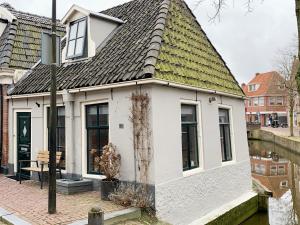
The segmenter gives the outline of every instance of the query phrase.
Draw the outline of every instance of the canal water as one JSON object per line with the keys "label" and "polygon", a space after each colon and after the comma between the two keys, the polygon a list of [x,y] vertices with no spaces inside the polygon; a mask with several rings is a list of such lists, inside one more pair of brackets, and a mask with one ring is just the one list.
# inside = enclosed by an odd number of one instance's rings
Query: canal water
{"label": "canal water", "polygon": [[[296,225],[299,220],[297,215],[300,215],[300,155],[292,153],[292,152],[273,143],[261,141],[249,141],[249,145],[252,177],[254,181],[253,188],[262,193],[271,195],[268,201],[268,211],[259,212],[245,222],[240,225]],[[262,190],[268,190],[265,192]]]}

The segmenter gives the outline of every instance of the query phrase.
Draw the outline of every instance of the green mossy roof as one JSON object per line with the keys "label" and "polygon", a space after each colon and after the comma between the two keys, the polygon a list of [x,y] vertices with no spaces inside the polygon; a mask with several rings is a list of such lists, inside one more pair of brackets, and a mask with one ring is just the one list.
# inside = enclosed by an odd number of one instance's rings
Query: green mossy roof
{"label": "green mossy roof", "polygon": [[187,85],[189,85],[205,89],[213,90],[238,95],[244,95],[241,89],[219,54],[217,52],[208,39],[206,35],[189,9],[182,0],[171,0],[168,14],[163,36],[163,42],[157,62],[155,66],[155,78]]}

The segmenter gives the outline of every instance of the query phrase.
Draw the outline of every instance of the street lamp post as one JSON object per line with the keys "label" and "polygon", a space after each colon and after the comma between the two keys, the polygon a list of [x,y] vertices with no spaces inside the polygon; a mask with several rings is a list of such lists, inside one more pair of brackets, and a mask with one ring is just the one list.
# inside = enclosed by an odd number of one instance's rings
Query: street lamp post
{"label": "street lamp post", "polygon": [[50,117],[50,130],[49,134],[50,138],[49,161],[49,180],[48,201],[48,214],[52,214],[56,213],[56,134],[57,120],[56,97],[56,0],[52,0],[52,52],[51,75],[51,82]]}

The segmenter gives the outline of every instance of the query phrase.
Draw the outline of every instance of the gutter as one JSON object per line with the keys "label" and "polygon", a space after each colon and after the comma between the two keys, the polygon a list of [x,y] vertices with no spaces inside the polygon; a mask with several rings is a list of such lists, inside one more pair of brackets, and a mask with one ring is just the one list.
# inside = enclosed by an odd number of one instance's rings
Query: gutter
{"label": "gutter", "polygon": [[[78,88],[66,90],[70,93],[90,92],[91,91],[104,90],[116,88],[127,87],[139,85],[154,84],[171,87],[194,91],[197,91],[205,93],[219,95],[241,99],[245,100],[246,96],[232,94],[224,92],[222,92],[206,89],[180,84],[178,83],[165,81],[151,78],[149,79],[143,79],[136,81],[131,81],[113,84],[108,84],[89,87]],[[5,98],[10,99],[19,99],[24,98],[39,97],[50,96],[50,92],[45,92],[41,93],[28,94],[20,95],[14,95],[8,96]],[[58,90],[57,95],[62,95],[64,91],[59,91]]]}
{"label": "gutter", "polygon": [[3,134],[3,86],[4,85],[0,84],[0,169],[1,171],[2,159],[2,146],[3,140],[2,142]]}

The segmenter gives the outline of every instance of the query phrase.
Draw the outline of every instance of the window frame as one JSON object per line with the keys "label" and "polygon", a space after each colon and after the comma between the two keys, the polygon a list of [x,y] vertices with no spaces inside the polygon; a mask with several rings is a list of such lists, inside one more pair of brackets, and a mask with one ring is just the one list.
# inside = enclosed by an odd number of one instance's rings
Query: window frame
{"label": "window frame", "polygon": [[259,98],[257,97],[253,97],[253,106],[259,106]]}
{"label": "window frame", "polygon": [[[110,128],[111,126],[111,118],[110,105],[109,101],[107,98],[97,101],[92,101],[82,102],[81,105],[81,124],[82,122],[81,131],[81,136],[82,134],[81,141],[82,139],[81,146],[81,153],[82,151],[81,158],[82,165],[81,167],[82,177],[87,178],[100,180],[105,179],[105,176],[100,174],[88,174],[87,171],[87,166],[88,168],[87,161],[87,139],[86,120],[86,106],[104,103],[108,103],[108,124]],[[108,132],[108,140],[111,141],[111,129],[109,129]]]}
{"label": "window frame", "polygon": [[183,177],[188,177],[199,173],[203,171],[204,160],[203,155],[204,157],[203,148],[203,141],[202,120],[201,105],[201,101],[185,100],[180,100],[179,106],[180,114],[179,112],[180,130],[180,136],[181,150],[180,154],[181,160],[182,160],[182,140],[181,111],[181,106],[184,105],[195,105],[196,107],[197,130],[197,136],[198,156],[198,167],[188,170],[184,170],[182,161],[180,165],[183,172]]}
{"label": "window frame", "polygon": [[229,164],[233,164],[236,163],[236,153],[235,138],[233,112],[233,107],[229,105],[222,104],[218,104],[217,117],[219,122],[219,109],[227,109],[229,112],[230,129],[230,133],[231,149],[232,159],[229,161],[224,161],[223,163],[222,156],[221,142],[220,140],[221,136],[220,131],[220,125],[218,121],[218,125],[219,134],[220,148],[220,153],[222,166],[225,166]]}
{"label": "window frame", "polygon": [[[260,96],[259,98],[258,96],[258,106],[264,106],[265,104],[265,100],[264,96]],[[262,101],[261,102],[261,100],[262,100]]]}
{"label": "window frame", "polygon": [[[86,132],[86,154],[86,162],[87,166],[86,170],[86,174],[91,175],[101,175],[101,173],[94,172],[90,172],[89,169],[88,164],[89,166],[89,158],[88,154],[89,148],[88,150],[89,143],[88,138],[89,130],[97,130],[97,135],[99,139],[98,142],[100,142],[101,138],[100,136],[101,132],[101,130],[107,130],[108,142],[107,144],[109,144],[109,104],[107,103],[96,103],[98,104],[94,104],[86,105],[85,108],[86,112],[85,114],[86,128],[85,126]],[[92,106],[97,106],[97,115],[96,113],[97,121],[97,125],[95,126],[88,126],[88,115],[87,111],[89,107],[94,107]],[[108,121],[107,125],[101,125],[99,119],[100,112],[99,111],[101,105],[107,105],[108,115]],[[98,150],[101,151],[101,148]]]}
{"label": "window frame", "polygon": [[[48,122],[48,117],[51,115],[49,114],[48,116],[48,108],[50,111],[50,105],[44,105],[44,149],[49,149],[49,139]],[[57,104],[57,108],[62,107],[64,107],[65,109],[65,127],[64,125],[65,133],[65,168],[63,169],[62,170],[63,173],[66,173],[68,169],[67,170],[68,166],[67,161],[68,161],[67,154],[68,154],[67,139],[66,121],[66,107],[64,104]],[[57,127],[60,128],[62,127]]]}
{"label": "window frame", "polygon": [[[269,96],[269,106],[276,106],[276,97],[274,96]],[[275,101],[273,101],[274,103],[275,104],[271,104],[271,99]]]}
{"label": "window frame", "polygon": [[[276,105],[279,106],[283,106],[284,104],[284,97],[282,96],[277,96],[276,99]],[[277,99],[282,99],[279,101],[280,100]],[[280,104],[278,103],[280,102]]]}
{"label": "window frame", "polygon": [[[67,38],[66,49],[66,58],[67,60],[70,59],[84,58],[85,56],[85,50],[87,43],[87,39],[88,21],[87,23],[88,18],[87,17],[83,17],[83,18],[78,19],[69,23],[68,40]],[[83,44],[82,53],[80,54],[75,54],[76,52],[77,40],[81,38],[83,38]],[[83,21],[85,21],[85,32],[84,36],[82,36],[78,37],[79,23]],[[68,55],[69,51],[69,45],[70,41],[74,41],[75,40],[74,50],[74,54],[70,56]],[[78,24],[77,26],[76,33],[76,37],[70,40],[71,31],[71,27],[76,24]]]}

